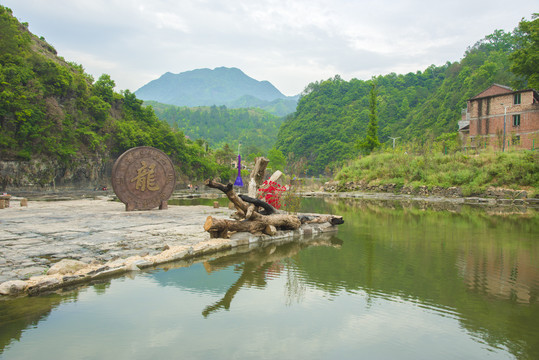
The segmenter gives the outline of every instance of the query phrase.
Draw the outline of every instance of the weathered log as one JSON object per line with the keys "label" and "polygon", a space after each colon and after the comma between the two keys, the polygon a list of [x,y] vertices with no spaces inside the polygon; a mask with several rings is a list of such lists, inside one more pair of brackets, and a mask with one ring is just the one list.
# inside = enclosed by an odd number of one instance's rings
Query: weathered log
{"label": "weathered log", "polygon": [[248,208],[248,204],[239,198],[233,189],[233,185],[230,183],[224,185],[211,179],[205,180],[205,185],[211,188],[217,189],[225,193],[228,198],[235,206],[238,211],[242,211],[244,215]]}
{"label": "weathered log", "polygon": [[272,214],[277,213],[277,209],[276,209],[271,205],[264,201],[245,195],[239,195],[239,196],[244,202],[252,204],[256,206],[257,207],[262,207],[264,210],[264,212],[258,212],[263,215],[268,215]]}
{"label": "weathered log", "polygon": [[264,233],[268,235],[273,236],[277,233],[277,230],[275,226],[271,225],[266,225],[264,232]]}
{"label": "weathered log", "polygon": [[208,216],[204,225],[204,230],[210,233],[210,238],[228,238],[228,231],[234,231],[256,233],[263,233],[267,225],[262,222],[254,221],[235,221],[223,219],[218,219],[211,216]]}
{"label": "weathered log", "polygon": [[323,223],[327,222],[331,224],[332,225],[339,225],[344,223],[344,220],[342,216],[332,215],[305,214],[298,214],[298,216],[302,224],[317,223]]}
{"label": "weathered log", "polygon": [[265,215],[256,214],[257,216],[256,221],[260,221],[268,225],[274,225],[277,229],[286,230],[294,230],[298,229],[301,225],[299,218],[295,215],[281,214],[274,214],[265,216]]}
{"label": "weathered log", "polygon": [[245,215],[245,219],[251,219],[252,216],[256,209],[256,206],[254,204],[250,204],[248,207],[247,211]]}
{"label": "weathered log", "polygon": [[253,171],[250,176],[250,180],[248,188],[248,195],[253,198],[256,197],[258,188],[264,179],[265,173],[266,168],[269,162],[268,158],[260,157],[255,158],[255,165]]}
{"label": "weathered log", "polygon": [[[226,186],[211,179],[205,180],[205,185],[211,188],[215,188],[224,192],[231,202],[234,203],[235,207],[242,217],[245,218],[248,211],[249,204],[241,199],[235,192],[233,189],[233,185],[229,183]],[[250,216],[249,220],[262,220],[265,215],[260,214],[257,212],[253,211],[251,216]]]}
{"label": "weathered log", "polygon": [[279,179],[283,174],[281,171],[278,170],[274,172],[268,180],[268,182],[277,182]]}
{"label": "weathered log", "polygon": [[211,216],[208,216],[204,225],[204,230],[210,233],[210,238],[228,238],[228,231],[249,232],[253,234],[262,233],[269,235],[275,235],[277,228],[282,229],[294,230],[299,228],[302,225],[298,218],[294,216],[282,215],[276,215],[264,216],[261,220],[249,221],[237,221],[222,219],[218,219]]}

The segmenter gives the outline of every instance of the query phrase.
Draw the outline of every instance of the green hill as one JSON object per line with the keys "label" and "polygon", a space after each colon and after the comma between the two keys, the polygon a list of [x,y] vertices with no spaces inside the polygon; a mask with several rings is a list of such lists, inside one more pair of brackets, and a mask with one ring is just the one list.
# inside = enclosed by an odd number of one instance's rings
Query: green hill
{"label": "green hill", "polygon": [[304,170],[310,174],[319,174],[341,165],[344,161],[359,156],[357,142],[364,138],[369,118],[369,94],[371,81],[376,81],[377,97],[378,135],[381,142],[388,144],[392,142],[391,137],[400,137],[399,142],[422,142],[445,133],[457,132],[457,124],[461,117],[461,109],[465,108],[467,100],[494,83],[511,84],[517,79],[510,71],[510,55],[517,43],[517,35],[499,30],[469,48],[461,61],[437,66],[432,65],[424,70],[404,75],[390,74],[376,77],[368,81],[356,80],[344,81],[338,76],[327,80],[309,84],[298,102],[297,111],[284,122],[280,129],[276,145],[284,154],[289,154],[292,166],[305,163]]}
{"label": "green hill", "polygon": [[58,55],[52,46],[29,32],[25,23],[21,24],[12,14],[10,9],[0,6],[0,185],[4,190],[8,186],[42,185],[84,182],[97,184],[109,178],[111,163],[124,151],[135,146],[152,146],[162,150],[170,156],[177,168],[178,174],[183,177],[201,178],[229,171],[215,163],[198,144],[186,139],[182,132],[173,130],[168,124],[159,120],[151,109],[142,106],[142,101],[129,91],[114,93],[115,82],[105,73],[96,81],[84,71],[83,66],[68,62]]}
{"label": "green hill", "polygon": [[263,110],[256,108],[229,109],[225,106],[212,106],[187,108],[148,101],[144,104],[151,105],[158,117],[183,132],[193,140],[203,139],[213,147],[222,147],[227,143],[235,149],[238,143],[242,143],[242,154],[260,153],[266,154],[275,143],[279,128],[284,120]]}

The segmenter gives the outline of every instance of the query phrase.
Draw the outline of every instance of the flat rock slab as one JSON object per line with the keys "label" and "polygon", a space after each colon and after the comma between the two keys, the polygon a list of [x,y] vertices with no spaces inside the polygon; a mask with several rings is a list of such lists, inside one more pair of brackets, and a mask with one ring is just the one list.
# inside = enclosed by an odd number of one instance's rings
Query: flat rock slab
{"label": "flat rock slab", "polygon": [[232,211],[226,208],[217,209],[209,206],[169,206],[167,210],[157,210],[126,212],[124,204],[109,197],[63,201],[28,201],[28,207],[10,207],[2,210],[0,221],[0,283],[10,280],[19,280],[41,274],[62,258],[67,258],[87,261],[93,259],[100,261],[108,261],[117,257],[143,256],[160,254],[163,250],[177,246],[191,246],[209,239],[209,234],[203,230],[204,221],[209,216],[229,217]]}

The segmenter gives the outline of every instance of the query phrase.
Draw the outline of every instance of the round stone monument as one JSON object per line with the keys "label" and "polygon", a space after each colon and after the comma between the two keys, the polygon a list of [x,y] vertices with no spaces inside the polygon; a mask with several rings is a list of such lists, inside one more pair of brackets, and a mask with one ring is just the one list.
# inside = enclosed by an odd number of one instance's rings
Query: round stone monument
{"label": "round stone monument", "polygon": [[117,196],[126,206],[126,211],[139,210],[149,210],[158,207],[161,209],[166,209],[168,200],[172,194],[175,186],[175,172],[172,162],[166,154],[160,150],[150,147],[143,146],[130,149],[123,153],[116,161],[113,166],[112,173],[112,184],[114,191]]}

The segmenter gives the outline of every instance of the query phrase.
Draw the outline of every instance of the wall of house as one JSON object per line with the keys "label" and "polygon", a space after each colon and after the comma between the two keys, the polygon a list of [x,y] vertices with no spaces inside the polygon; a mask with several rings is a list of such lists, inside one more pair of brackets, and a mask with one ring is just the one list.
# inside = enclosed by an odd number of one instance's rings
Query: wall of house
{"label": "wall of house", "polygon": [[[533,92],[521,92],[521,104],[513,104],[514,93],[473,99],[468,102],[469,121],[470,119],[468,146],[477,147],[490,147],[497,149],[502,147],[503,140],[504,118],[504,112],[506,109],[505,128],[505,148],[510,148],[514,146],[530,149],[533,147],[539,148],[539,103],[533,103]],[[513,115],[520,115],[520,126],[514,126],[513,121]],[[518,136],[520,139],[518,144],[514,143]]]}

